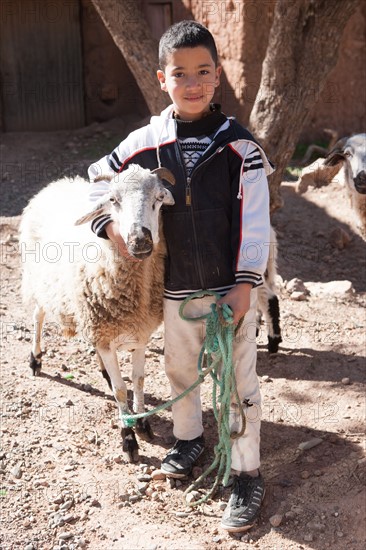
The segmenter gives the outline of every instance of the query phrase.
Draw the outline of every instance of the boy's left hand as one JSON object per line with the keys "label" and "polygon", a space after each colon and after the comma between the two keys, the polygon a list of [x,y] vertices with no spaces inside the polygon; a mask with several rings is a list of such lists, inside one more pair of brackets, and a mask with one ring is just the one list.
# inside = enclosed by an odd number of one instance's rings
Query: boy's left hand
{"label": "boy's left hand", "polygon": [[217,305],[228,304],[233,312],[233,316],[234,324],[238,323],[242,317],[244,317],[247,312],[250,308],[250,292],[252,288],[252,285],[247,283],[241,283],[233,287],[224,297],[217,301]]}

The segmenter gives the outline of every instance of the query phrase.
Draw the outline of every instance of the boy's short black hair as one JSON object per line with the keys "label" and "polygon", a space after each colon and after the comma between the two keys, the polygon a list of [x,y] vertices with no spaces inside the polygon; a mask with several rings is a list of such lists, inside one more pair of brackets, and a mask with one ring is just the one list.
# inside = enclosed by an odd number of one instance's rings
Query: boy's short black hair
{"label": "boy's short black hair", "polygon": [[162,36],[159,43],[159,63],[160,69],[165,70],[167,63],[168,55],[180,48],[193,48],[199,46],[203,46],[208,49],[216,66],[218,61],[218,56],[215,41],[212,35],[204,25],[192,20],[185,20],[175,24],[168,28]]}

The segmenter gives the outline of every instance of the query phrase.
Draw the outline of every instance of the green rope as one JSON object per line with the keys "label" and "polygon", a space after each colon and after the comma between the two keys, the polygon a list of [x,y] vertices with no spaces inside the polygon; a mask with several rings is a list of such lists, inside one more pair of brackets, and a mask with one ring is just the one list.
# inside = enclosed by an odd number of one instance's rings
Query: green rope
{"label": "green rope", "polygon": [[[122,418],[127,426],[134,426],[137,419],[146,417],[166,409],[184,397],[202,382],[209,373],[213,381],[212,400],[213,411],[218,427],[218,443],[214,449],[214,460],[201,476],[191,484],[185,492],[184,496],[198,487],[205,478],[217,467],[217,473],[212,487],[200,500],[189,502],[189,506],[195,506],[207,501],[212,496],[220,482],[224,485],[228,483],[231,467],[231,440],[240,437],[245,431],[246,421],[242,405],[236,388],[235,373],[232,356],[235,333],[239,326],[235,328],[230,307],[226,303],[219,307],[215,302],[210,305],[211,312],[199,317],[189,318],[184,315],[184,308],[190,300],[210,295],[220,300],[220,295],[213,291],[201,291],[191,295],[182,302],[179,312],[182,319],[191,322],[206,320],[206,335],[198,359],[198,378],[190,387],[173,399],[151,410],[141,413],[130,415],[123,415]],[[230,433],[229,418],[232,396],[235,400],[242,419],[242,427],[239,433],[235,432]],[[208,365],[204,368],[205,358]]]}

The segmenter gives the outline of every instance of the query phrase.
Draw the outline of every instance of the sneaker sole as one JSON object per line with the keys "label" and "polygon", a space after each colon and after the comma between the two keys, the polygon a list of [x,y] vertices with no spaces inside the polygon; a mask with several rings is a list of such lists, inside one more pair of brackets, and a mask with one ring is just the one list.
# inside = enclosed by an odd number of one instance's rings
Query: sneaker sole
{"label": "sneaker sole", "polygon": [[183,479],[188,478],[191,472],[190,472],[187,474],[182,474],[169,472],[165,470],[161,467],[160,470],[162,472],[169,478],[179,479]]}
{"label": "sneaker sole", "polygon": [[239,527],[235,527],[227,526],[222,523],[221,524],[221,528],[222,528],[228,532],[235,533],[240,532],[244,532],[252,528],[255,524],[256,519],[254,522],[249,525],[247,525]]}
{"label": "sneaker sole", "polygon": [[[255,518],[251,524],[247,524],[243,526],[236,526],[238,527],[225,525],[224,523],[221,523],[221,527],[227,531],[228,532],[244,532],[250,529],[254,526],[257,521],[258,518]],[[261,504],[262,504],[265,498],[266,494],[266,490],[264,490],[263,498],[262,499]]]}

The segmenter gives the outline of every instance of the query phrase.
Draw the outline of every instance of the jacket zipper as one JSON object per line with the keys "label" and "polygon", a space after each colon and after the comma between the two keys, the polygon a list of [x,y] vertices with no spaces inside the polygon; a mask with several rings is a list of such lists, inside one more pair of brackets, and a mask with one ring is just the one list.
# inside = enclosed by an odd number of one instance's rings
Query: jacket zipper
{"label": "jacket zipper", "polygon": [[[191,188],[191,182],[192,178],[187,176],[186,179],[187,184],[186,185],[186,203],[187,207],[192,205]],[[212,157],[219,153],[223,150],[223,147],[218,147],[212,155],[206,159],[195,168],[193,169],[192,174],[193,174],[196,169],[201,168],[199,167],[209,161]]]}
{"label": "jacket zipper", "polygon": [[[186,189],[185,198],[186,206],[190,207],[194,241],[195,249],[197,252],[198,248],[198,243],[196,226],[194,216],[194,211],[192,207],[192,203],[191,186],[192,177],[187,176],[184,160],[181,149],[178,143],[177,143],[180,156],[182,163],[182,169],[184,170],[186,182]],[[199,255],[196,253],[196,264],[202,290],[206,288],[205,281],[204,272]],[[198,169],[210,160],[217,154],[221,152],[225,147],[218,147],[214,152],[214,153],[207,158],[202,162],[197,167],[193,169],[192,174]]]}

